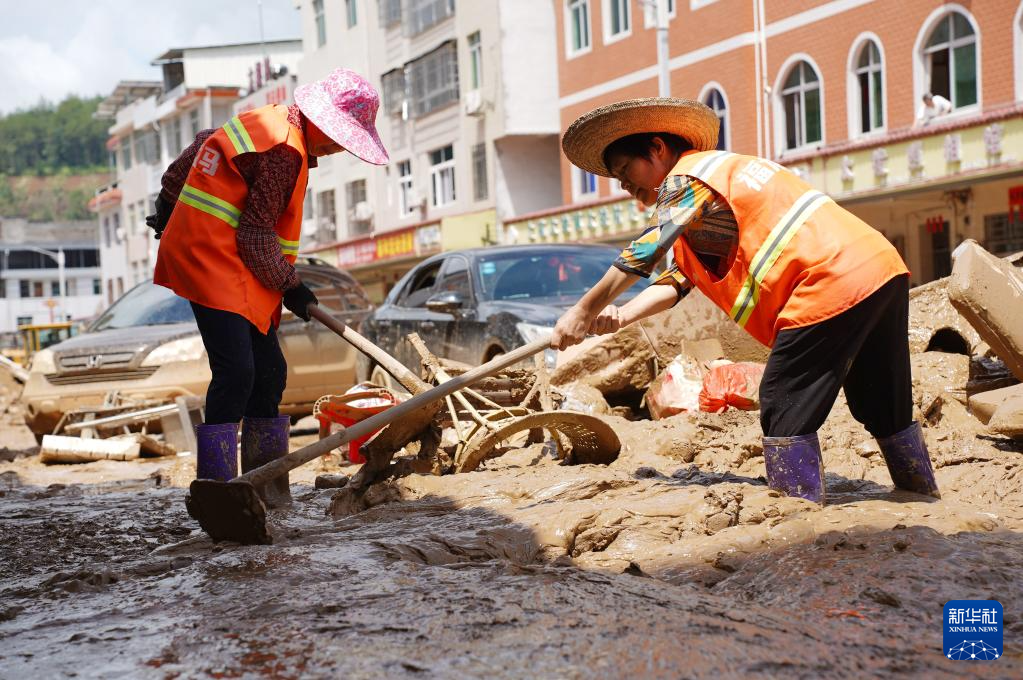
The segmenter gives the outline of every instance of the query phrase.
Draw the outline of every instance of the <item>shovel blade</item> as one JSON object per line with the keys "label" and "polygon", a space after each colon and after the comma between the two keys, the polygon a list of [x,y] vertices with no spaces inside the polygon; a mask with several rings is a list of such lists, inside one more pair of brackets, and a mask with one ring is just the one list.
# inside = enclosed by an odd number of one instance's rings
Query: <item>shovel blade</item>
{"label": "shovel blade", "polygon": [[214,480],[197,479],[191,483],[189,497],[186,502],[189,514],[198,521],[202,529],[215,541],[232,541],[244,544],[272,544],[272,538],[266,524],[266,508],[253,485],[244,481],[223,482]]}

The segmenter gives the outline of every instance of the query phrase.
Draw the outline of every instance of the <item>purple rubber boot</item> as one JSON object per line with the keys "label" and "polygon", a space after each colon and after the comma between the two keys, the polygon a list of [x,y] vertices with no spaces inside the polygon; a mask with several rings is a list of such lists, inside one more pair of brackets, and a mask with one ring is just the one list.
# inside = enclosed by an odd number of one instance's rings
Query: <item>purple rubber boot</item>
{"label": "purple rubber boot", "polygon": [[800,497],[823,505],[825,501],[825,491],[822,458],[817,433],[789,437],[764,437],[763,442],[768,484],[770,488],[780,491],[788,496]]}
{"label": "purple rubber boot", "polygon": [[[285,455],[289,452],[290,416],[278,416],[269,418],[245,417],[242,422],[241,440],[242,473],[250,471]],[[288,474],[286,473],[258,487],[257,491],[268,508],[276,508],[292,503]]]}
{"label": "purple rubber boot", "polygon": [[196,474],[197,479],[209,479],[221,481],[228,481],[238,475],[238,423],[227,423],[214,425],[204,424],[196,426],[197,451]]}
{"label": "purple rubber boot", "polygon": [[915,422],[906,429],[888,437],[877,439],[882,455],[885,460],[895,487],[900,489],[941,498],[919,422]]}

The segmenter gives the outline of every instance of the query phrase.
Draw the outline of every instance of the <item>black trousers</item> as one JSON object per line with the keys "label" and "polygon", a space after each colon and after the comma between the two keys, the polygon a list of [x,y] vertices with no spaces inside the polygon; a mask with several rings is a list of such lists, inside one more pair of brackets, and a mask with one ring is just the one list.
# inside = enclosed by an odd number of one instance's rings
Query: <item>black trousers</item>
{"label": "black trousers", "polygon": [[906,429],[912,422],[911,370],[908,342],[908,274],[894,278],[868,297],[839,315],[816,324],[779,332],[768,360],[760,388],[761,422],[765,436],[784,437],[812,434],[822,426],[843,386],[851,413],[874,437],[885,437]]}
{"label": "black trousers", "polygon": [[208,355],[212,376],[206,399],[206,424],[238,423],[243,417],[275,417],[286,385],[287,365],[278,341],[275,328],[271,327],[266,334],[261,333],[253,324],[239,314],[208,308],[193,302],[192,307],[200,333]]}

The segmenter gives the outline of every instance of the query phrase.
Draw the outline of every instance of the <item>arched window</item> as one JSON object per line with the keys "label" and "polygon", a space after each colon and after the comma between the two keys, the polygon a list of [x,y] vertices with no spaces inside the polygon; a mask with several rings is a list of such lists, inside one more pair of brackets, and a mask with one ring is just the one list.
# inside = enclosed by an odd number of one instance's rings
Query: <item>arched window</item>
{"label": "arched window", "polygon": [[931,31],[923,49],[923,59],[928,90],[932,95],[939,95],[949,100],[954,108],[970,106],[978,103],[977,36],[969,20],[961,12],[953,11],[941,18]]}
{"label": "arched window", "polygon": [[793,149],[822,140],[822,120],[820,80],[814,68],[806,61],[799,61],[792,68],[782,87],[781,93],[786,135],[786,149]]}
{"label": "arched window", "polygon": [[860,118],[859,131],[863,133],[867,133],[884,127],[883,67],[880,50],[876,42],[868,39],[861,47],[854,72],[857,80],[859,105],[858,109]]}
{"label": "arched window", "polygon": [[703,102],[714,111],[719,120],[719,134],[716,148],[719,150],[725,150],[727,145],[726,139],[727,129],[727,104],[721,91],[717,87],[712,87],[703,98]]}

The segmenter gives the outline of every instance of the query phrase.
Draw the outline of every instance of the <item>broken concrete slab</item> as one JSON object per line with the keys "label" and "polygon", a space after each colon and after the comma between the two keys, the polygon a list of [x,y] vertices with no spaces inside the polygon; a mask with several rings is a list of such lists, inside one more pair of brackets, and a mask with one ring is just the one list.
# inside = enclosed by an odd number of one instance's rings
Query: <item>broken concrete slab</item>
{"label": "broken concrete slab", "polygon": [[990,253],[970,239],[960,246],[948,287],[949,300],[957,310],[976,330],[978,334],[1005,363],[1017,378],[1023,380],[1023,284],[1023,273],[1009,262]]}
{"label": "broken concrete slab", "polygon": [[1018,384],[972,395],[968,400],[968,406],[971,413],[983,424],[989,424],[994,414],[1005,402],[1018,396],[1023,398],[1023,384]]}

